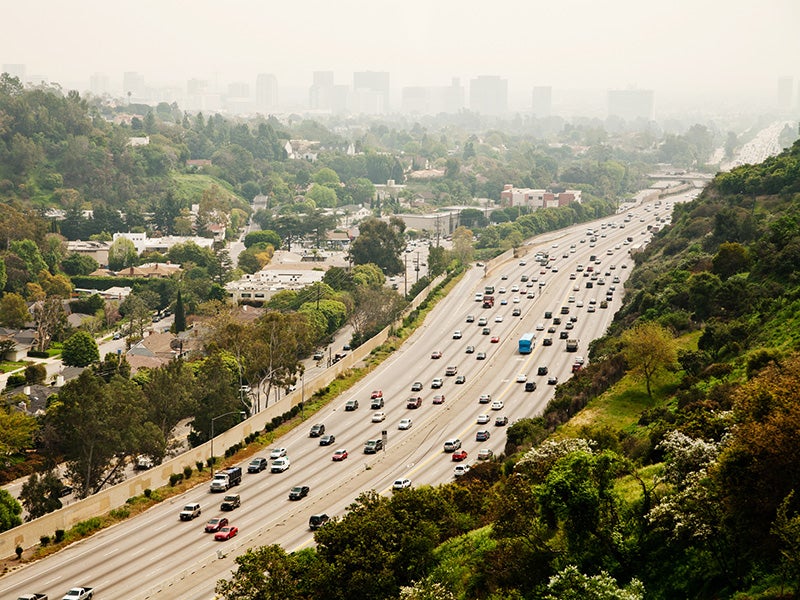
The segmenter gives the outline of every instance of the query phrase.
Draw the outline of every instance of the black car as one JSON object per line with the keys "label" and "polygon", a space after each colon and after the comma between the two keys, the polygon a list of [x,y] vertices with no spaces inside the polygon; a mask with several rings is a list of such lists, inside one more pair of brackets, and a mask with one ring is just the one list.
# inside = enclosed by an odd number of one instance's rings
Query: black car
{"label": "black car", "polygon": [[335,441],[335,436],[330,434],[328,434],[320,437],[319,441],[319,445],[322,446],[327,446],[333,444]]}
{"label": "black car", "polygon": [[316,424],[312,426],[308,437],[318,437],[322,436],[325,432],[325,428],[324,424]]}
{"label": "black car", "polygon": [[525,387],[524,388],[526,392],[532,392],[536,390],[536,382],[532,381],[529,381],[525,383]]}
{"label": "black car", "polygon": [[309,486],[294,486],[290,491],[289,496],[289,500],[299,500],[307,496],[309,492]]}
{"label": "black car", "polygon": [[506,426],[508,423],[508,417],[506,416],[500,416],[496,417],[494,425],[497,426]]}
{"label": "black car", "polygon": [[247,473],[258,473],[262,471],[268,467],[268,462],[266,458],[261,457],[257,457],[252,459],[247,469]]}
{"label": "black car", "polygon": [[309,519],[309,528],[312,530],[316,530],[320,528],[326,524],[330,519],[327,514],[322,513],[320,514],[312,515]]}
{"label": "black car", "polygon": [[546,366],[539,366],[537,370],[537,374],[541,376],[542,375],[547,375],[548,371],[548,367]]}
{"label": "black car", "polygon": [[423,388],[423,384],[420,382],[414,382],[411,387],[411,391],[421,391]]}
{"label": "black car", "polygon": [[569,331],[565,330],[560,332],[559,337],[561,339],[568,339],[569,337]]}

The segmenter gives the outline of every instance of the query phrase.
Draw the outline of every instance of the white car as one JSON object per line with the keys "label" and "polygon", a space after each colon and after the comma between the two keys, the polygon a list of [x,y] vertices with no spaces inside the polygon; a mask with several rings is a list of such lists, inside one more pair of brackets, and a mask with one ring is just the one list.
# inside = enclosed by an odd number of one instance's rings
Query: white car
{"label": "white car", "polygon": [[395,481],[393,485],[393,489],[397,490],[401,489],[408,488],[411,486],[411,480],[406,478],[404,479],[399,479]]}
{"label": "white car", "polygon": [[577,301],[576,306],[579,308],[584,306],[584,304],[582,300],[578,300],[580,301]]}
{"label": "white car", "polygon": [[519,292],[519,286],[515,284],[511,288],[511,292]]}
{"label": "white car", "polygon": [[407,430],[411,428],[413,424],[412,419],[410,418],[405,418],[401,419],[398,425],[398,429],[401,430]]}
{"label": "white car", "polygon": [[499,323],[503,322],[503,316],[501,315],[497,315],[494,320],[494,322]]}
{"label": "white car", "polygon": [[479,293],[476,293],[474,296],[474,301],[479,302],[481,302],[483,299],[483,294]]}
{"label": "white car", "polygon": [[512,301],[513,303],[518,304],[520,301],[520,297],[516,296],[515,296]]}
{"label": "white car", "polygon": [[454,475],[455,477],[459,477],[464,475],[469,472],[470,468],[469,465],[459,464],[461,465],[457,465],[454,469]]}
{"label": "white car", "polygon": [[527,381],[527,375],[523,373],[521,373],[517,376],[516,381],[516,382],[521,383],[523,383]]}
{"label": "white car", "polygon": [[478,460],[488,460],[492,458],[493,456],[493,451],[487,448],[483,448],[479,450],[478,455]]}
{"label": "white car", "polygon": [[501,287],[498,289],[498,293],[501,294],[502,294],[506,293],[506,289],[505,287]]}
{"label": "white car", "polygon": [[536,325],[536,331],[543,331],[544,329],[544,325],[541,323],[540,323]]}
{"label": "white car", "polygon": [[501,410],[505,407],[503,401],[499,400],[496,400],[492,402],[491,407],[492,410]]}
{"label": "white car", "polygon": [[385,412],[381,411],[373,413],[372,419],[371,419],[373,423],[380,422],[384,421],[386,417]]}
{"label": "white car", "polygon": [[484,424],[489,423],[490,419],[490,416],[486,414],[482,414],[478,416],[476,420],[477,424]]}
{"label": "white car", "polygon": [[287,452],[286,448],[278,447],[280,448],[273,448],[270,454],[269,458],[271,459],[275,459],[280,458],[286,456]]}
{"label": "white car", "polygon": [[460,330],[456,330],[453,334],[453,339],[461,339],[462,337],[462,333]]}

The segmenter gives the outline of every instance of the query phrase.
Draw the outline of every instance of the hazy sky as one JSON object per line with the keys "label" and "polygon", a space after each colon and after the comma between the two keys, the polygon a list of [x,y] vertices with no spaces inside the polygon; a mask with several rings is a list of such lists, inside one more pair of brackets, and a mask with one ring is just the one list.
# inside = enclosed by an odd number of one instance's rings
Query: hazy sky
{"label": "hazy sky", "polygon": [[736,90],[746,94],[761,89],[774,98],[778,76],[800,77],[800,0],[514,0],[510,1],[442,0],[296,0],[142,0],[133,3],[114,0],[3,0],[4,27],[0,40],[0,63],[25,63],[28,75],[64,83],[87,82],[92,73],[103,72],[118,86],[124,71],[139,71],[148,83],[184,82],[189,78],[217,79],[221,83],[244,81],[253,84],[257,72],[275,73],[280,86],[308,86],[314,70],[334,70],[337,83],[351,84],[353,70],[389,70],[393,89],[406,85],[444,85],[455,75],[465,81],[483,73],[508,77],[512,91],[543,85],[572,89],[642,88],[659,90],[688,88]]}

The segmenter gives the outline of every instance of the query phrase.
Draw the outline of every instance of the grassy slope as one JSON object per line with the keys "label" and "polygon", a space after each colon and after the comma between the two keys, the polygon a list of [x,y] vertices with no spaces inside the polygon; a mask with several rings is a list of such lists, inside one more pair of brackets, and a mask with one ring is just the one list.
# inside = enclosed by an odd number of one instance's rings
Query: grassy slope
{"label": "grassy slope", "polygon": [[187,174],[174,172],[169,176],[175,185],[176,192],[176,197],[180,200],[192,203],[198,203],[202,196],[203,192],[215,184],[222,190],[224,194],[238,201],[242,200],[233,191],[232,186],[227,182],[209,175],[203,174]]}

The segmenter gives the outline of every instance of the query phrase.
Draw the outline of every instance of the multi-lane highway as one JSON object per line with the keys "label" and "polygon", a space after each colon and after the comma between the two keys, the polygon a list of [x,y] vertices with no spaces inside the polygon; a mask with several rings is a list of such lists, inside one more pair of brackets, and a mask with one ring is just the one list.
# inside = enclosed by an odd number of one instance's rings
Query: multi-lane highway
{"label": "multi-lane highway", "polygon": [[[0,579],[3,598],[36,590],[57,597],[75,584],[93,586],[103,600],[141,598],[212,598],[215,580],[230,574],[234,556],[251,546],[278,543],[290,551],[313,543],[307,520],[314,513],[341,515],[360,491],[374,489],[388,494],[395,478],[410,478],[414,486],[452,481],[455,464],[443,449],[444,441],[458,437],[468,454],[467,465],[475,462],[482,447],[499,454],[505,446],[505,427],[494,425],[496,416],[507,416],[510,422],[540,413],[555,389],[546,382],[550,374],[563,381],[569,377],[577,354],[586,358],[589,341],[603,334],[621,302],[624,284],[633,264],[628,251],[650,238],[646,227],[669,215],[671,202],[687,200],[689,195],[666,200],[660,208],[639,205],[612,217],[535,238],[522,248],[524,255],[488,269],[472,268],[411,339],[360,383],[273,445],[287,448],[292,466],[284,473],[245,474],[242,484],[233,490],[242,496],[242,506],[226,515],[241,533],[230,541],[217,542],[202,530],[207,519],[220,515],[221,494],[211,494],[206,484],[39,562],[31,564]],[[331,446],[320,446],[318,438],[309,437],[310,426],[322,422],[337,439]],[[383,392],[385,421],[374,423],[369,397],[374,389]],[[202,517],[188,522],[179,521],[178,512],[189,501],[202,504]],[[577,317],[568,338],[579,339],[579,351],[569,354],[560,335],[571,317]],[[531,355],[518,354],[518,337],[530,330],[538,335]],[[387,448],[371,456],[363,453],[365,441],[378,438],[387,431]],[[495,306],[486,310],[474,297],[488,285],[495,286]],[[310,485],[310,495],[295,503],[287,499],[293,485]],[[498,411],[478,400],[483,393],[504,404]],[[467,381],[456,385],[456,376],[445,376],[446,367],[454,365]],[[530,393],[516,379],[521,372],[538,386]],[[407,399],[414,394],[423,398],[421,408],[407,409]],[[339,463],[332,460],[334,450],[345,448],[350,456]],[[553,259],[543,266],[533,259],[537,252],[547,252]],[[475,440],[477,430],[488,429],[492,437],[480,443]],[[344,411],[345,402],[354,398],[360,402],[357,411]],[[412,418],[413,424],[409,430],[397,430],[401,418]],[[606,308],[599,308],[611,286],[615,288]],[[544,315],[549,310],[562,321],[558,326]],[[482,413],[492,418],[485,426],[475,422]],[[430,389],[433,378],[443,378],[441,389]],[[431,403],[435,394],[445,395],[444,404]],[[537,376],[538,366],[548,366],[548,376]],[[411,385],[418,380],[424,388],[412,394]],[[489,334],[477,322],[485,316]],[[544,337],[554,338],[551,346],[541,344]],[[442,351],[442,358],[431,359],[433,351]],[[598,279],[586,275],[590,265]],[[477,360],[478,352],[486,352],[486,360]],[[475,353],[466,353],[467,346],[474,346]],[[559,314],[565,305],[569,314]]]}

